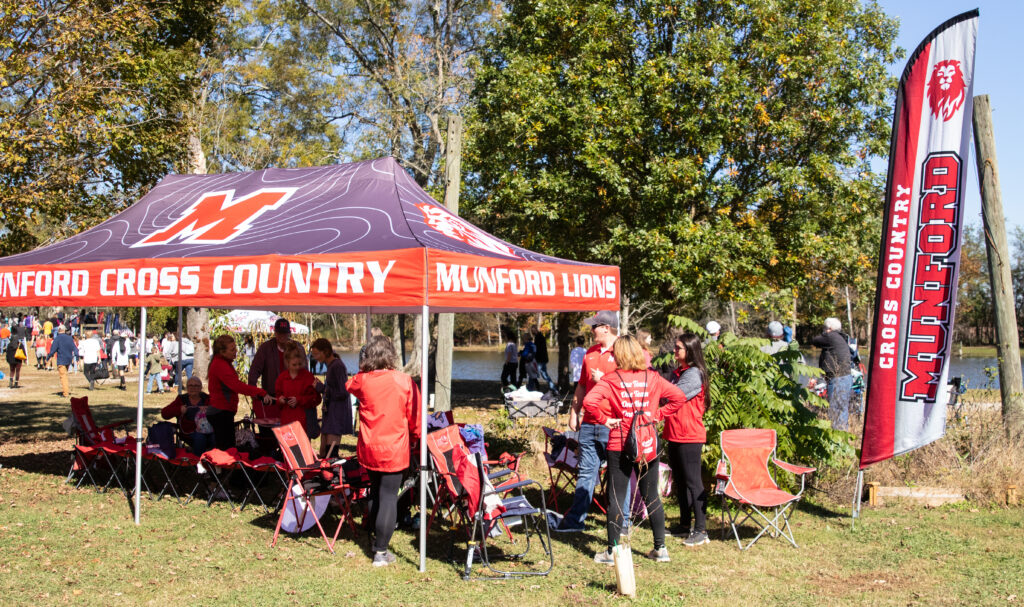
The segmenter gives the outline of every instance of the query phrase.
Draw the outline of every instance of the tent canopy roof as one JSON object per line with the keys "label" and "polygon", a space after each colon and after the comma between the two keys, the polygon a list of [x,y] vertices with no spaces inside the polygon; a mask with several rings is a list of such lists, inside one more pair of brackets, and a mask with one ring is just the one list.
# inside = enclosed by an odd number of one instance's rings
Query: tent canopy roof
{"label": "tent canopy roof", "polygon": [[577,310],[618,308],[618,268],[564,260],[532,252],[497,238],[452,214],[426,194],[392,157],[348,164],[300,169],[270,169],[240,173],[168,176],[134,205],[99,225],[62,241],[0,260],[0,305],[109,305],[113,296],[123,305],[212,305],[262,309],[370,312],[417,312],[423,304],[437,311],[500,310]]}

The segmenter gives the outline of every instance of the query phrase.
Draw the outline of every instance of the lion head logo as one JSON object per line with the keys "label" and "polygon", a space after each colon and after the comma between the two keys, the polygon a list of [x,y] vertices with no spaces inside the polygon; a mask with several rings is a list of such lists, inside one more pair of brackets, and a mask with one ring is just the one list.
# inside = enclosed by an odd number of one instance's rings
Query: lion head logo
{"label": "lion head logo", "polygon": [[426,223],[432,228],[448,237],[461,241],[476,248],[509,257],[517,258],[519,257],[510,247],[474,226],[436,206],[424,203],[415,204],[423,213]]}
{"label": "lion head logo", "polygon": [[966,98],[966,87],[959,60],[946,60],[936,63],[927,86],[927,94],[930,108],[933,115],[947,122],[961,108]]}

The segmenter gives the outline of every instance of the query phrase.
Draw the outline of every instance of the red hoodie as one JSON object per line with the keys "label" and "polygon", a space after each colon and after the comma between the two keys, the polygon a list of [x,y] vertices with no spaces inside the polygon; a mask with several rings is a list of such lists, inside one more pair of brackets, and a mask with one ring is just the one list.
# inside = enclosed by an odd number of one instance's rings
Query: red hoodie
{"label": "red hoodie", "polygon": [[[605,375],[585,397],[583,403],[584,410],[599,424],[605,424],[607,420],[617,418],[622,420],[618,428],[610,431],[607,451],[621,451],[633,417],[634,407],[648,411],[652,415],[658,415],[658,405],[662,399],[667,399],[669,407],[683,405],[687,401],[683,392],[653,371],[628,371],[618,370]],[[628,390],[629,396],[622,396]]]}
{"label": "red hoodie", "polygon": [[[275,385],[275,392],[280,412],[281,426],[297,420],[308,433],[309,429],[306,426],[306,409],[315,409],[322,399],[314,388],[315,376],[307,369],[300,369],[296,377],[292,378],[289,371],[285,370],[278,376]],[[297,405],[293,408],[285,404],[285,400],[290,397],[297,397]]]}
{"label": "red hoodie", "polygon": [[347,390],[359,400],[359,435],[357,445],[358,460],[366,469],[381,472],[398,472],[409,468],[411,440],[420,438],[418,417],[420,408],[420,390],[410,376],[395,370],[384,369],[368,372],[361,372],[348,380]]}
{"label": "red hoodie", "polygon": [[[660,409],[658,413],[658,420],[666,420],[662,435],[665,440],[677,443],[706,443],[706,430],[702,420],[705,412],[705,405],[706,389],[701,385],[700,392],[679,406],[668,405]],[[686,369],[679,367],[673,373],[671,378],[677,381]]]}
{"label": "red hoodie", "polygon": [[210,407],[235,413],[238,408],[238,393],[254,397],[261,397],[267,394],[265,390],[242,382],[239,378],[237,373],[229,361],[218,354],[212,357],[208,370],[208,386],[210,397]]}

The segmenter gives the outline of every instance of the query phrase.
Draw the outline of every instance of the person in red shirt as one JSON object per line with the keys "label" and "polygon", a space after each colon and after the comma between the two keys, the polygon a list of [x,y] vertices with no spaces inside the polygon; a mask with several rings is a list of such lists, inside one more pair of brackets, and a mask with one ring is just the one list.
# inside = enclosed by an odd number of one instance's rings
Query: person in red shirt
{"label": "person in red shirt", "polygon": [[283,354],[284,366],[284,372],[280,373],[276,379],[274,392],[280,412],[281,426],[294,421],[299,422],[309,436],[310,429],[307,425],[307,410],[315,410],[322,399],[315,389],[316,378],[308,369],[305,354],[300,345],[294,342],[290,342],[285,345]]}
{"label": "person in red shirt", "polygon": [[266,405],[273,400],[264,389],[241,382],[232,364],[237,354],[237,344],[231,335],[221,335],[213,342],[213,353],[208,369],[208,381],[210,408],[206,416],[214,432],[216,448],[223,450],[235,446],[234,431],[234,417],[238,408],[238,394],[244,394],[249,396],[263,398]]}
{"label": "person in red shirt", "polygon": [[625,335],[614,341],[613,352],[619,368],[607,374],[587,394],[583,402],[585,413],[610,431],[607,448],[608,514],[607,528],[608,550],[595,555],[595,562],[610,565],[614,564],[611,551],[618,544],[623,522],[623,496],[627,494],[631,474],[636,473],[638,489],[642,495],[648,511],[655,547],[647,556],[658,562],[669,562],[670,558],[665,544],[664,512],[658,490],[658,472],[657,459],[642,467],[622,453],[625,440],[634,416],[638,410],[657,420],[659,402],[666,398],[669,407],[680,407],[686,400],[684,394],[676,387],[648,368],[639,340],[630,335]]}
{"label": "person in red shirt", "polygon": [[[701,453],[706,440],[706,431],[703,421],[709,377],[704,358],[700,339],[695,333],[685,332],[676,337],[674,347],[675,356],[678,366],[671,374],[669,378],[684,394],[687,400],[684,405],[675,409],[667,407],[661,409],[658,416],[666,421],[662,436],[665,440],[680,510],[680,526],[672,530],[672,535],[685,538],[684,544],[688,546],[698,546],[709,542],[706,530],[706,517],[707,495],[701,475]],[[694,524],[692,532],[690,528],[691,513]]]}
{"label": "person in red shirt", "polygon": [[421,391],[410,376],[395,369],[396,354],[390,339],[384,336],[373,336],[367,344],[360,361],[359,373],[347,381],[347,390],[359,400],[359,435],[357,443],[358,460],[368,471],[371,483],[371,520],[375,521],[374,552],[373,567],[385,566],[395,562],[395,556],[387,549],[396,524],[398,492],[404,471],[409,468],[411,443],[420,437],[418,418]]}
{"label": "person in red shirt", "polygon": [[581,375],[575,391],[570,412],[569,428],[578,432],[579,456],[578,473],[572,506],[561,521],[553,527],[556,532],[578,532],[584,530],[584,524],[599,477],[602,462],[606,459],[609,431],[590,413],[581,409],[584,397],[604,376],[618,369],[612,348],[618,333],[618,318],[614,312],[602,311],[583,322],[590,326],[596,344],[586,351],[581,370]]}

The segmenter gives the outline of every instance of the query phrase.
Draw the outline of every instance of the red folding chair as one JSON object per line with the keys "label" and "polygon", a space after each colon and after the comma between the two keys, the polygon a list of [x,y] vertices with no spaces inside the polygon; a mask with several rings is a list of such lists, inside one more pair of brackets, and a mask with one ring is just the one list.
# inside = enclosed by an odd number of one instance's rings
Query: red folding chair
{"label": "red folding chair", "polygon": [[[746,550],[767,533],[773,537],[787,539],[793,546],[798,547],[788,522],[794,506],[802,496],[807,475],[814,472],[815,468],[799,466],[784,462],[774,457],[777,441],[775,429],[736,429],[723,431],[720,440],[723,459],[719,462],[716,472],[717,484],[716,491],[722,495],[723,515],[723,539],[725,535],[725,521],[726,515],[740,550]],[[795,494],[780,489],[770,474],[768,467],[769,461],[784,470],[800,476],[801,484],[800,491]],[[740,538],[738,527],[749,520],[761,529],[745,546]],[[726,498],[731,500],[729,509],[724,506]],[[734,514],[732,502],[738,506]]]}
{"label": "red folding chair", "polygon": [[[127,433],[126,427],[131,424],[131,420],[122,420],[99,427],[95,422],[89,406],[87,397],[71,397],[70,402],[75,431],[75,444],[72,451],[72,461],[66,481],[70,483],[77,472],[81,475],[76,485],[76,489],[88,478],[99,491],[106,491],[115,481],[125,494],[129,494],[118,470],[119,462],[117,458],[128,452],[130,443],[134,443],[134,438]],[[110,475],[101,487],[95,475],[105,470]],[[116,431],[121,428],[124,432],[124,437],[118,437]]]}
{"label": "red folding chair", "polygon": [[[468,537],[467,556],[463,579],[471,579],[473,559],[479,559],[489,571],[500,579],[507,579],[523,576],[547,575],[554,565],[543,489],[536,481],[522,478],[516,470],[511,469],[489,472],[482,457],[470,452],[456,426],[450,426],[427,434],[428,448],[435,473],[438,477],[438,492],[430,518],[431,523],[442,503],[453,523],[461,522],[465,525]],[[499,569],[494,565],[499,559],[521,563],[530,552],[533,539],[539,541],[544,559],[533,561],[534,569]],[[492,553],[488,548],[488,539],[504,534],[508,539],[508,552]],[[524,488],[536,484],[543,504],[538,508],[531,506],[524,493]],[[525,541],[517,541],[510,528],[521,524]],[[518,464],[517,458],[509,456],[503,459],[505,463]],[[494,487],[493,481],[503,478],[504,482]],[[523,547],[521,552],[511,553]]]}
{"label": "red folding chair", "polygon": [[[275,546],[287,509],[291,508],[301,530],[307,516],[312,516],[330,552],[334,555],[334,547],[343,525],[347,522],[355,534],[356,529],[351,517],[352,489],[345,481],[340,461],[335,463],[320,459],[314,453],[310,442],[301,424],[294,422],[273,429],[283,455],[288,482],[285,493],[285,499],[270,546]],[[313,510],[313,499],[321,496],[337,497],[331,501],[339,505],[341,511],[337,527],[332,537],[328,536]]]}

